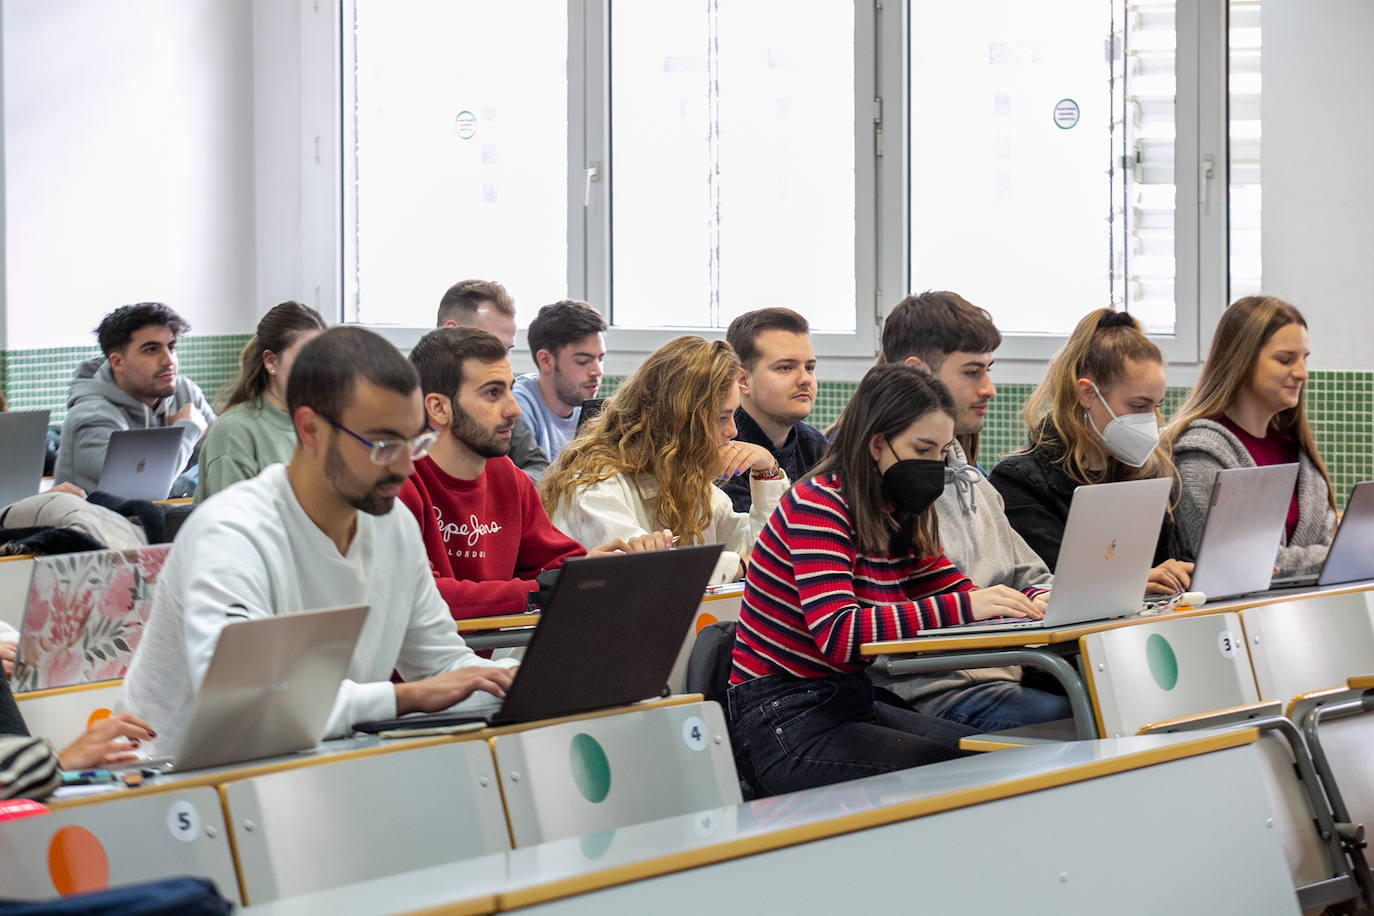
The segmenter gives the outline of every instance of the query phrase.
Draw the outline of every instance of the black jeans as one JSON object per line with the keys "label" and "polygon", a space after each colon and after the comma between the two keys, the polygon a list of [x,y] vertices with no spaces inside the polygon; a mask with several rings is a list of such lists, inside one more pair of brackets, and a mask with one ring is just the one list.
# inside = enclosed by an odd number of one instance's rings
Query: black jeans
{"label": "black jeans", "polygon": [[960,737],[977,733],[976,729],[876,700],[870,683],[862,672],[812,679],[801,679],[779,673],[730,687],[728,695],[731,739],[741,781],[758,798],[931,763],[967,755],[957,747]]}

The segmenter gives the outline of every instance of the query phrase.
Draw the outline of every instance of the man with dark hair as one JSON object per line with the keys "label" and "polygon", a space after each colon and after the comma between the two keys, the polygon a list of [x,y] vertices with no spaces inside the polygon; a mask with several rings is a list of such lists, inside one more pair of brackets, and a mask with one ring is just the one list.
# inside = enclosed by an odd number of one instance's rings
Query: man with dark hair
{"label": "man with dark hair", "polygon": [[[485,331],[495,336],[509,350],[515,345],[516,327],[514,300],[499,282],[472,279],[459,282],[450,287],[441,299],[436,327],[468,327]],[[541,449],[528,426],[518,418],[512,431],[509,458],[515,466],[526,473],[534,483],[538,484],[549,464],[549,456]]]}
{"label": "man with dark hair", "polygon": [[[273,465],[204,502],[187,520],[164,565],[149,620],[124,682],[123,703],[153,727],[160,750],[174,750],[222,627],[234,621],[365,603],[371,608],[328,721],[326,738],[347,734],[353,723],[446,708],[481,692],[502,696],[511,679],[508,661],[494,665],[478,657],[458,636],[426,562],[418,530],[409,512],[392,510],[396,495],[437,436],[427,423],[414,367],[389,343],[368,330],[347,326],[330,329],[302,348],[292,369],[286,398],[298,441],[289,465]],[[393,669],[405,680],[391,683]]]}
{"label": "man with dark hair", "polygon": [[[740,359],[740,406],[735,412],[736,440],[767,447],[790,481],[801,480],[824,453],[827,443],[823,433],[804,422],[813,408],[817,390],[815,373],[816,359],[809,338],[809,325],[803,316],[787,308],[765,308],[742,314],[732,321],[725,337]],[[742,476],[727,481],[724,487],[737,512],[748,512],[752,503],[749,481]]]}
{"label": "man with dark hair", "polygon": [[[428,423],[439,433],[430,454],[415,462],[416,473],[401,487],[400,498],[418,520],[429,561],[440,592],[455,619],[524,612],[541,572],[559,568],[566,558],[586,554],[582,546],[556,529],[547,517],[533,484],[509,462],[510,433],[521,411],[511,393],[511,370],[504,345],[492,335],[474,329],[442,328],[426,334],[409,354],[420,378]],[[594,549],[593,554],[655,546],[642,538],[628,544],[618,541]]]}
{"label": "man with dark hair", "polygon": [[576,433],[583,401],[594,397],[599,387],[605,353],[605,333],[607,325],[602,315],[584,301],[563,300],[541,308],[528,330],[528,344],[538,370],[515,379],[515,394],[527,423],[541,449],[554,460]]}
{"label": "man with dark hair", "polygon": [[[1049,587],[1053,578],[1046,566],[1007,521],[1001,497],[973,462],[989,402],[997,392],[988,374],[1001,337],[989,314],[951,291],[930,291],[904,298],[887,317],[882,334],[882,361],[920,366],[939,378],[952,393],[956,408],[955,441],[948,447],[945,489],[936,503],[941,545],[948,558],[977,586],[1005,585],[1020,591],[1030,586]],[[1071,713],[1065,697],[1020,684],[1021,669],[1013,667],[955,671],[939,675],[891,678],[874,666],[868,670],[871,680],[901,696],[917,710],[991,732],[1066,717]]]}
{"label": "man with dark hair", "polygon": [[95,331],[102,354],[79,365],[69,386],[68,410],[64,422],[54,472],[56,481],[68,481],[87,491],[96,489],[111,435],[114,431],[176,425],[184,430],[178,457],[181,469],[187,468],[206,429],[215,419],[215,413],[196,383],[178,374],[177,342],[190,327],[177,313],[164,304],[147,302],[122,307],[105,316]]}

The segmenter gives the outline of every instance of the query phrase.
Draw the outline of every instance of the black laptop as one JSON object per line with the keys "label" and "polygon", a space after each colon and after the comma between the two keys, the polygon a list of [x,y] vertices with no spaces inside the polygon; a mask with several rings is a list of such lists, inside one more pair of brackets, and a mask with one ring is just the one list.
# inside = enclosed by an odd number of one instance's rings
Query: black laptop
{"label": "black laptop", "polygon": [[623,705],[664,694],[666,682],[723,546],[714,544],[602,557],[572,559],[565,562],[508,694],[496,712],[486,716],[463,709],[354,724],[355,730],[370,733],[460,725],[481,720],[493,726],[528,722]]}

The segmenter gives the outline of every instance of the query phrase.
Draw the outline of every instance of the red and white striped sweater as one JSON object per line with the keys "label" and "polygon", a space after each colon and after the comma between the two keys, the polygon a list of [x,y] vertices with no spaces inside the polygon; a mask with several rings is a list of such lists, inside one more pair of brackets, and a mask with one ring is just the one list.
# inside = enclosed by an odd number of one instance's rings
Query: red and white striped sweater
{"label": "red and white striped sweater", "polygon": [[862,670],[869,662],[858,655],[861,643],[910,637],[924,627],[964,624],[972,619],[969,593],[977,587],[943,556],[864,556],[856,551],[853,523],[836,474],[801,481],[785,495],[758,538],[749,563],[732,662],[731,685],[780,672],[806,679]]}

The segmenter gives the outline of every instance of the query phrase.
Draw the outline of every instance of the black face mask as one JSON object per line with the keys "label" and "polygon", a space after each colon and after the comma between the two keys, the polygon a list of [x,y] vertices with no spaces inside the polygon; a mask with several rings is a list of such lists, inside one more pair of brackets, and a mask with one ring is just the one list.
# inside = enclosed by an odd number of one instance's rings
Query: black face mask
{"label": "black face mask", "polygon": [[946,465],[944,461],[924,459],[900,459],[883,473],[883,486],[885,494],[899,508],[913,515],[918,515],[932,505],[944,491],[946,476]]}

